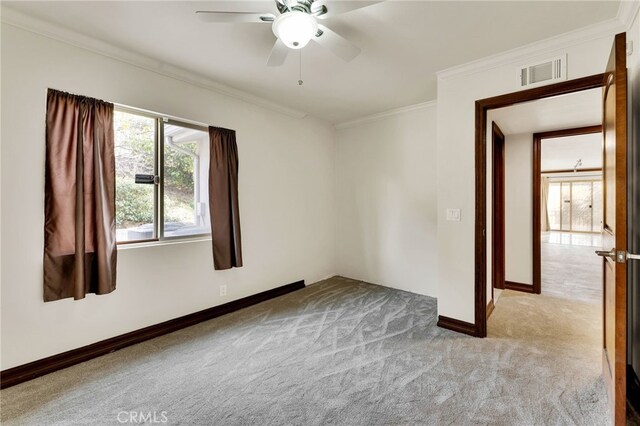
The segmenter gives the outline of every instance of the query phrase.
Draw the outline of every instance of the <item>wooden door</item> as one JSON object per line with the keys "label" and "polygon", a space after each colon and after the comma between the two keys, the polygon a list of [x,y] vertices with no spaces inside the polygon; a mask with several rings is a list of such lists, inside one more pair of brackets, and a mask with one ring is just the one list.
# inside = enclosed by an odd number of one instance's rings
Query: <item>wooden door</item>
{"label": "wooden door", "polygon": [[603,257],[603,278],[604,292],[603,315],[604,326],[603,347],[603,374],[611,408],[612,421],[614,425],[625,425],[626,419],[626,266],[627,205],[626,201],[627,183],[627,81],[626,58],[626,34],[616,35],[605,75],[605,84],[603,88],[603,147],[604,153],[603,174],[604,192],[603,251],[597,253]]}

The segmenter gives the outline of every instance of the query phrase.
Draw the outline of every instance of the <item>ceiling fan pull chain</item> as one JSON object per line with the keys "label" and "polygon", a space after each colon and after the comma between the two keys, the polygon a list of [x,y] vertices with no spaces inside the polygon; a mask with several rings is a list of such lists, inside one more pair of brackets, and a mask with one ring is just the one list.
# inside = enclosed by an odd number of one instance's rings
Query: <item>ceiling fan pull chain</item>
{"label": "ceiling fan pull chain", "polygon": [[302,74],[302,49],[299,49],[299,76],[298,85],[301,86],[303,85]]}

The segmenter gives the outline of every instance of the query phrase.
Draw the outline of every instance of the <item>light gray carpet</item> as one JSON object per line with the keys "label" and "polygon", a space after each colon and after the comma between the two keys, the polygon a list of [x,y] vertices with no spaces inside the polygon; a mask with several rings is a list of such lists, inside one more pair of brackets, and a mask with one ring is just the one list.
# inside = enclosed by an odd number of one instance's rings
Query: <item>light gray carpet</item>
{"label": "light gray carpet", "polygon": [[[572,318],[571,306],[564,306],[564,319],[571,318],[574,325],[558,324],[559,330],[548,329],[555,314],[539,310],[529,296],[504,292],[490,321],[490,339],[476,339],[438,328],[436,324],[436,299],[337,277],[267,302],[76,366],[2,391],[1,416],[2,425],[117,424],[119,412],[156,412],[158,422],[166,411],[167,424],[202,425],[399,425],[432,424],[455,425],[488,424],[521,425],[558,424],[607,425],[606,397],[599,376],[599,350],[584,330],[591,326],[589,308],[580,307]],[[523,320],[527,310],[536,314],[540,321]]]}
{"label": "light gray carpet", "polygon": [[602,304],[602,259],[595,254],[595,250],[600,249],[601,239],[600,235],[571,233],[548,232],[542,234],[541,251],[541,282],[542,293],[551,296],[568,298],[598,304]]}

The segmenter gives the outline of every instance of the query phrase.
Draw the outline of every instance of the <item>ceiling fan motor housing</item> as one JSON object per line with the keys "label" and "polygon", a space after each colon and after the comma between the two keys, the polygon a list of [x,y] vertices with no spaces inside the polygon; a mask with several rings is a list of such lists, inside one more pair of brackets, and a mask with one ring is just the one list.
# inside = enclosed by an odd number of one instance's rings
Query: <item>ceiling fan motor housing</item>
{"label": "ceiling fan motor housing", "polygon": [[313,4],[315,0],[276,0],[276,5],[280,13],[282,14],[287,12],[296,10],[312,14],[316,14],[321,12],[327,8],[323,5],[317,3]]}

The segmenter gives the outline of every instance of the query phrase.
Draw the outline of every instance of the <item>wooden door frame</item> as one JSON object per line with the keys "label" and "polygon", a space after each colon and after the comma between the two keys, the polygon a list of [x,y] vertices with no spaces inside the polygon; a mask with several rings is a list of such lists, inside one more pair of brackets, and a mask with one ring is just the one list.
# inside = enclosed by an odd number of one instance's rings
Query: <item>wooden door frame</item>
{"label": "wooden door frame", "polygon": [[569,169],[565,169],[547,170],[540,172],[543,174],[554,174],[565,173],[586,172],[602,172],[602,168],[592,167],[594,168],[585,168]]}
{"label": "wooden door frame", "polygon": [[476,337],[486,337],[487,331],[487,309],[486,262],[486,206],[487,202],[486,185],[486,158],[487,114],[489,110],[505,107],[520,103],[602,87],[604,85],[605,73],[585,77],[521,91],[475,101],[475,225],[474,229],[475,239],[475,309],[473,333]]}
{"label": "wooden door frame", "polygon": [[[541,294],[541,189],[541,175],[542,139],[549,139],[598,133],[602,133],[602,125],[596,125],[577,128],[565,129],[536,133],[533,136],[533,184],[532,188],[533,200],[532,204],[533,232],[532,246],[533,260],[533,293]],[[597,170],[602,171],[602,165],[600,169],[592,168],[578,170],[581,171],[593,171]],[[568,171],[573,173],[573,170]]]}
{"label": "wooden door frame", "polygon": [[492,191],[491,195],[492,213],[492,241],[498,242],[492,245],[492,257],[491,261],[492,267],[492,271],[491,299],[488,304],[487,313],[487,318],[494,309],[494,288],[505,289],[505,283],[505,175],[505,136],[496,122],[492,122],[491,154],[492,158]]}

